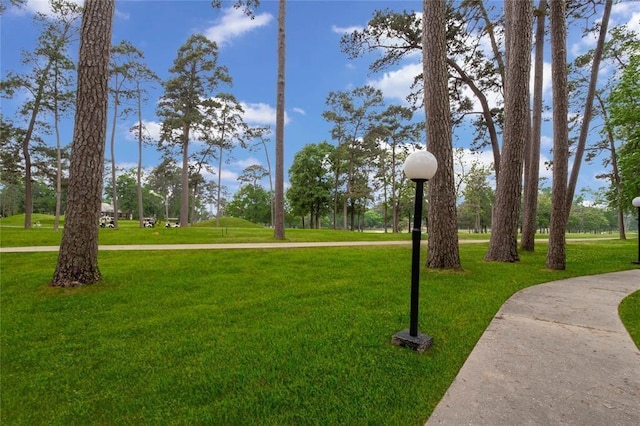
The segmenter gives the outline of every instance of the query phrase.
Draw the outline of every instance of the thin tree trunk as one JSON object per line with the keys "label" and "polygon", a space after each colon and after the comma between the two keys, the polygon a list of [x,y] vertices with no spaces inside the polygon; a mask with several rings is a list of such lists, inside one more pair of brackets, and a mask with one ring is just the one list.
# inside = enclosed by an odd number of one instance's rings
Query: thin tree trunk
{"label": "thin tree trunk", "polygon": [[[619,236],[621,240],[626,240],[626,235],[624,225],[624,217],[623,198],[621,180],[618,167],[615,140],[611,126],[605,125],[606,134],[609,146],[610,155],[610,159],[612,167],[612,175],[611,180],[616,192],[616,205],[618,221]],[[596,93],[596,98],[599,103],[604,116],[604,122],[608,123],[607,111],[604,102],[600,96]]]}
{"label": "thin tree trunk", "polygon": [[432,268],[444,268],[461,269],[459,254],[454,187],[451,117],[448,90],[448,76],[446,52],[446,0],[423,0],[423,65],[427,142],[427,147],[435,157],[438,163],[438,170],[428,184],[429,201],[428,218],[428,252],[427,267]]}
{"label": "thin tree trunk", "polygon": [[56,73],[54,85],[54,122],[56,138],[56,204],[55,208],[54,231],[58,231],[59,227],[61,208],[61,190],[62,172],[61,149],[59,125],[58,88],[57,81],[58,83],[58,70],[56,67]]}
{"label": "thin tree trunk", "polygon": [[221,207],[221,173],[223,153],[223,148],[222,144],[224,140],[224,136],[222,136],[221,141],[219,153],[218,175],[217,196],[217,200],[216,223],[216,227],[220,228],[220,222],[222,210]]}
{"label": "thin tree trunk", "polygon": [[116,173],[115,150],[115,137],[116,125],[119,103],[119,86],[116,75],[115,91],[114,96],[113,118],[111,132],[110,144],[111,166],[112,192],[113,218],[114,224],[114,228],[118,228],[118,207],[117,196]]}
{"label": "thin tree trunk", "polygon": [[142,95],[139,82],[137,82],[136,85],[137,92],[138,110],[138,157],[137,180],[138,213],[139,219],[139,226],[142,228],[144,225],[144,216],[142,190],[142,152],[143,138],[142,133],[143,129],[141,105],[141,99]]}
{"label": "thin tree trunk", "polygon": [[484,5],[483,0],[478,0],[477,3],[482,15],[488,35],[490,39],[491,45],[495,60],[498,65],[498,69],[501,76],[501,80],[504,84],[505,78],[505,67],[504,62],[497,43],[494,30],[495,25],[491,21]]}
{"label": "thin tree trunk", "polygon": [[496,179],[499,175],[501,158],[500,149],[498,138],[498,134],[490,107],[487,99],[483,92],[479,89],[475,83],[459,65],[452,59],[447,59],[447,63],[457,71],[460,77],[472,91],[480,103],[481,105],[486,126],[490,138],[494,162],[494,168]]}
{"label": "thin tree trunk", "polygon": [[274,218],[275,206],[274,195],[275,195],[274,191],[274,187],[272,177],[272,172],[271,165],[266,144],[265,140],[263,138],[261,141],[265,151],[266,160],[268,168],[269,179],[270,189],[270,195],[271,217],[271,226],[274,226]]}
{"label": "thin tree trunk", "polygon": [[552,194],[548,249],[546,267],[555,270],[562,270],[566,268],[565,237],[567,218],[565,211],[566,200],[568,195],[566,186],[568,171],[568,89],[567,85],[568,77],[566,43],[566,23],[565,18],[566,8],[564,0],[550,0],[550,15],[552,62],[553,116],[553,171]]}
{"label": "thin tree trunk", "polygon": [[102,183],[107,122],[109,63],[114,6],[114,0],[86,0],[84,4],[78,66],[78,82],[72,153],[70,165],[69,187],[66,220],[56,268],[51,285],[66,287],[94,283],[102,279],[98,266],[98,228],[101,206]]}
{"label": "thin tree trunk", "polygon": [[581,128],[571,173],[568,184],[567,194],[567,198],[565,202],[565,215],[568,220],[572,204],[581,164],[583,158],[592,115],[592,107],[596,89],[600,65],[606,39],[608,26],[613,0],[606,0],[601,23],[599,36],[593,58],[589,85],[581,127]]}
{"label": "thin tree trunk", "polygon": [[527,251],[535,251],[535,242],[538,190],[542,118],[543,100],[543,78],[545,21],[547,5],[547,0],[540,0],[536,16],[535,53],[534,69],[533,110],[532,115],[531,138],[529,149],[525,154],[528,158],[528,171],[525,177],[523,211],[523,218],[521,248]]}
{"label": "thin tree trunk", "polygon": [[490,243],[485,259],[491,261],[513,262],[519,260],[517,249],[517,240],[523,160],[526,141],[530,134],[529,83],[531,56],[531,31],[533,15],[533,8],[530,0],[506,0],[505,5],[506,74],[505,87],[505,120],[503,138],[502,166],[497,183]]}
{"label": "thin tree trunk", "polygon": [[285,239],[284,218],[284,126],[285,104],[285,55],[286,51],[285,38],[285,18],[286,0],[279,0],[278,31],[278,60],[277,93],[276,118],[276,173],[274,235],[276,239]]}
{"label": "thin tree trunk", "polygon": [[189,124],[185,124],[183,127],[182,142],[183,154],[182,163],[181,199],[180,214],[179,223],[181,227],[185,227],[188,225],[189,213],[189,157],[188,151],[190,128]]}

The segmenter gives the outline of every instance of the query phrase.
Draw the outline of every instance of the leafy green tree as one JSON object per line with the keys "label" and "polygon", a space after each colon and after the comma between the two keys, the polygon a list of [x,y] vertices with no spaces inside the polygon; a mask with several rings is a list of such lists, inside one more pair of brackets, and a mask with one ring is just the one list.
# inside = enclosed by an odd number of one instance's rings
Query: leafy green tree
{"label": "leafy green tree", "polygon": [[380,154],[376,178],[379,183],[383,193],[384,223],[385,233],[387,229],[387,207],[390,203],[392,209],[392,232],[398,232],[399,218],[398,201],[398,182],[402,177],[401,165],[408,152],[410,146],[415,146],[420,139],[423,128],[423,123],[410,123],[413,117],[413,111],[409,108],[396,105],[391,105],[377,117],[378,125],[367,135],[381,141],[384,145],[380,147]]}
{"label": "leafy green tree", "polygon": [[142,153],[143,143],[152,143],[151,139],[142,119],[142,106],[143,102],[148,101],[148,94],[146,86],[161,82],[160,78],[142,62],[136,62],[131,70],[131,80],[134,84],[134,88],[133,97],[136,103],[135,109],[137,113],[137,124],[133,126],[130,130],[136,134],[138,145],[137,187],[139,223],[140,227],[144,227],[144,211],[142,177]]}
{"label": "leafy green tree", "polygon": [[618,151],[617,161],[620,172],[621,190],[621,203],[628,211],[632,209],[631,200],[640,194],[640,120],[640,83],[637,78],[640,73],[640,54],[633,54],[624,70],[621,78],[609,97],[609,124],[612,128],[617,138],[625,142]]}
{"label": "leafy green tree", "polygon": [[481,165],[480,163],[473,163],[469,172],[465,177],[465,186],[462,192],[465,200],[465,205],[473,219],[471,228],[474,233],[478,233],[483,232],[490,223],[491,217],[491,209],[493,202],[493,192],[489,184],[488,179],[492,172],[490,167]]}
{"label": "leafy green tree", "polygon": [[289,177],[291,186],[287,192],[287,199],[294,213],[303,217],[308,214],[310,218],[309,226],[314,229],[319,227],[321,218],[329,209],[329,204],[331,200],[332,178],[328,160],[336,148],[326,142],[317,144],[308,144],[295,155],[293,163],[289,170]]}
{"label": "leafy green tree", "polygon": [[270,205],[271,199],[269,192],[259,185],[247,184],[243,184],[240,188],[234,195],[231,201],[225,206],[225,215],[245,219],[254,223],[265,224],[269,222],[271,215],[271,209]]}
{"label": "leafy green tree", "polygon": [[0,164],[1,168],[0,177],[0,183],[3,185],[23,183],[24,167],[20,154],[21,150],[21,142],[24,136],[24,129],[15,126],[11,121],[7,121],[5,117],[0,116]]}
{"label": "leafy green tree", "polygon": [[605,0],[605,4],[602,17],[600,21],[600,26],[598,40],[593,54],[587,95],[584,104],[584,109],[579,137],[575,152],[571,174],[568,180],[564,214],[568,217],[572,204],[579,173],[584,155],[587,140],[589,133],[589,128],[593,112],[593,103],[596,91],[599,72],[607,35],[607,30],[611,11],[613,4],[613,0]]}
{"label": "leafy green tree", "polygon": [[[346,230],[348,225],[348,212],[350,204],[352,213],[351,227],[353,231],[354,223],[353,216],[356,212],[353,208],[358,198],[364,192],[356,190],[356,182],[357,176],[362,174],[362,169],[371,158],[372,151],[371,146],[365,143],[364,137],[373,127],[379,112],[378,108],[383,105],[383,97],[381,91],[370,86],[356,88],[348,92],[341,91],[329,93],[326,99],[326,105],[330,108],[322,113],[325,120],[333,124],[331,131],[332,138],[337,142],[337,147],[333,154],[334,178],[333,210],[334,228],[337,228],[337,220],[338,200],[342,191],[343,222],[342,228]],[[339,188],[344,181],[343,191]]]}
{"label": "leafy green tree", "polygon": [[184,227],[188,225],[189,201],[189,145],[194,133],[202,128],[202,124],[206,119],[203,111],[212,104],[210,97],[220,83],[232,83],[226,68],[218,65],[218,48],[215,42],[210,41],[204,35],[194,34],[179,49],[173,65],[169,70],[172,76],[164,84],[164,93],[158,104],[157,114],[162,119],[161,144],[178,147],[182,155],[182,181],[180,219],[180,225]]}
{"label": "leafy green tree", "polygon": [[0,189],[0,215],[3,217],[15,215],[24,211],[24,190],[22,182],[17,182],[15,183],[3,183]]}
{"label": "leafy green tree", "polygon": [[[136,207],[137,193],[135,174],[133,170],[129,170],[128,172],[119,174],[114,182],[116,182],[115,187],[110,180],[105,186],[105,192],[106,198],[114,207],[114,212],[121,212],[127,216],[131,217]],[[114,198],[120,201],[118,209],[115,208]],[[114,218],[118,215],[115,213]]]}
{"label": "leafy green tree", "polygon": [[148,178],[148,187],[153,194],[157,194],[157,198],[161,198],[164,206],[164,219],[177,216],[180,211],[180,202],[181,180],[182,173],[180,168],[176,164],[174,159],[170,158],[164,158],[161,163],[152,170]]}
{"label": "leafy green tree", "polygon": [[[232,94],[222,93],[212,98],[206,106],[204,123],[205,133],[204,139],[205,145],[201,151],[197,154],[196,165],[198,172],[200,165],[204,164],[209,157],[217,157],[218,163],[217,202],[219,206],[222,195],[222,169],[225,158],[225,153],[237,145],[243,148],[247,148],[247,140],[254,137],[252,130],[244,121],[243,117],[244,109]],[[219,227],[222,210],[218,209],[216,216],[216,223]]]}
{"label": "leafy green tree", "polygon": [[[446,61],[451,79],[450,96],[455,123],[459,123],[461,118],[469,114],[476,114],[472,102],[465,93],[464,89],[468,87],[476,98],[482,109],[475,126],[477,133],[476,141],[481,146],[490,143],[494,156],[494,165],[497,175],[499,171],[500,157],[499,129],[502,114],[500,108],[492,108],[485,93],[504,87],[502,56],[497,41],[501,34],[495,32],[500,28],[499,17],[491,21],[482,1],[475,0],[462,2],[458,7],[448,6],[446,10],[447,30],[447,50]],[[344,35],[341,40],[341,49],[351,58],[359,58],[371,52],[379,55],[369,67],[372,72],[379,73],[397,64],[404,58],[422,50],[422,38],[421,16],[416,12],[383,10],[375,12],[366,28]],[[417,107],[422,98],[423,88],[423,77],[417,74],[414,81],[413,89],[408,98]],[[486,57],[480,45],[484,40],[477,34],[488,34],[492,42],[493,59]],[[473,25],[467,25],[468,21],[473,21]]]}
{"label": "leafy green tree", "polygon": [[[141,113],[141,99],[144,93],[140,83],[146,80],[153,80],[158,81],[158,77],[143,64],[144,54],[129,42],[124,40],[111,48],[110,77],[110,91],[113,101],[113,110],[110,144],[111,162],[111,180],[116,181],[115,137],[117,120],[127,117],[137,109],[132,105],[128,105],[129,102],[137,100],[137,106],[139,121],[137,128],[139,146],[142,142]],[[118,210],[118,198],[115,191],[112,195],[114,211]],[[117,214],[114,219],[114,226],[118,227]],[[138,186],[138,196],[142,196],[141,187]],[[142,211],[141,203],[137,210]],[[142,227],[142,218],[140,222]]]}
{"label": "leafy green tree", "polygon": [[77,25],[80,15],[80,7],[75,3],[64,0],[53,0],[50,5],[54,15],[50,17],[39,12],[35,17],[36,25],[42,27],[35,50],[24,53],[23,62],[30,70],[24,74],[9,73],[0,84],[0,89],[5,97],[12,97],[17,93],[27,92],[29,97],[18,112],[26,120],[26,129],[22,135],[22,153],[24,162],[25,202],[25,228],[31,228],[31,214],[33,210],[32,195],[32,177],[31,142],[37,142],[42,144],[42,133],[48,132],[48,124],[40,120],[42,112],[58,112],[54,105],[68,95],[58,90],[60,81],[64,74],[63,70],[71,68],[67,50],[77,33]]}

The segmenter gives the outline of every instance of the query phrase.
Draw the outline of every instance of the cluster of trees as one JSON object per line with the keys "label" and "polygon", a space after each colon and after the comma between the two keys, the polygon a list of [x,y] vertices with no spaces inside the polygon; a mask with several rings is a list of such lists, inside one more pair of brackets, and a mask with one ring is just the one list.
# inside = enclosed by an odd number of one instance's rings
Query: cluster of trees
{"label": "cluster of trees", "polygon": [[[377,56],[371,65],[372,72],[382,72],[418,50],[423,52],[423,74],[416,77],[412,99],[425,105],[428,149],[434,153],[440,165],[438,172],[429,186],[430,222],[442,220],[429,237],[429,252],[446,253],[455,239],[455,214],[450,204],[455,191],[452,175],[452,146],[451,127],[463,123],[466,116],[475,116],[476,145],[492,147],[496,185],[495,201],[492,210],[492,236],[486,260],[503,261],[518,261],[517,235],[521,205],[523,214],[521,249],[533,250],[536,227],[541,129],[543,116],[542,75],[547,29],[550,39],[552,63],[554,149],[550,239],[547,266],[556,270],[565,268],[564,236],[573,202],[577,178],[584,155],[606,152],[606,165],[610,166],[611,204],[619,210],[620,222],[629,205],[627,193],[639,193],[640,185],[638,175],[628,161],[637,151],[632,121],[615,104],[625,102],[625,111],[637,111],[638,100],[632,96],[638,78],[625,79],[625,74],[637,75],[636,57],[640,51],[638,35],[623,26],[608,30],[612,0],[566,2],[559,0],[541,0],[534,9],[533,1],[506,0],[500,8],[480,0],[452,4],[442,1],[425,1],[422,18],[415,12],[378,11],[365,28],[342,37],[342,48],[351,58],[372,54]],[[597,35],[596,48],[571,63],[567,63],[567,28],[582,27],[585,35]],[[453,252],[433,262],[429,253],[428,267],[460,268],[457,253]],[[587,144],[594,115],[600,119],[606,140],[596,144]],[[607,77],[605,83],[597,83],[601,70],[620,69]],[[502,100],[496,106],[487,102],[492,94]],[[569,170],[569,154],[573,152],[573,168]],[[532,67],[530,53],[535,44],[535,54]],[[584,26],[585,22],[598,22],[595,26]],[[535,83],[532,91],[529,86],[532,79]],[[623,101],[618,92],[626,93]]]}
{"label": "cluster of trees", "polygon": [[[547,268],[565,268],[564,235],[569,225],[577,179],[584,156],[589,160],[604,152],[611,186],[607,199],[618,211],[620,233],[630,198],[640,192],[638,114],[638,80],[640,44],[637,34],[622,26],[608,30],[612,0],[584,0],[567,3],[563,0],[540,0],[535,8],[532,0],[507,0],[500,5],[473,0],[452,4],[444,0],[423,1],[422,17],[418,12],[377,11],[366,28],[344,36],[340,46],[351,58],[374,54],[371,72],[382,72],[414,53],[422,53],[423,73],[416,76],[411,99],[415,107],[385,106],[380,91],[368,86],[328,94],[323,116],[331,125],[332,143],[310,144],[298,155],[290,173],[292,186],[285,200],[282,184],[282,153],[284,97],[284,0],[280,0],[278,42],[278,124],[276,128],[276,185],[264,196],[256,183],[260,170],[247,171],[245,185],[228,207],[244,212],[250,207],[245,199],[270,199],[269,212],[276,238],[283,238],[284,206],[288,203],[294,215],[309,217],[309,226],[317,226],[328,212],[333,227],[354,230],[366,223],[368,208],[379,195],[393,231],[397,231],[410,187],[398,169],[403,157],[426,129],[427,148],[436,156],[440,168],[429,184],[429,268],[461,268],[457,247],[457,199],[465,197],[460,212],[469,212],[475,229],[484,228],[489,209],[492,233],[486,260],[518,261],[517,234],[522,220],[522,249],[533,250],[540,198],[538,171],[543,110],[542,77],[546,30],[551,46],[553,95],[552,114],[554,140]],[[160,81],[144,64],[143,53],[125,41],[113,47],[111,40],[114,0],[86,0],[83,11],[68,0],[51,0],[53,17],[35,17],[42,30],[37,46],[23,58],[32,69],[21,75],[8,73],[0,86],[3,96],[13,97],[19,90],[30,92],[17,122],[2,117],[2,185],[4,189],[24,183],[25,228],[30,226],[35,181],[55,183],[57,217],[61,209],[64,180],[68,186],[65,231],[54,283],[97,282],[97,232],[90,219],[98,212],[102,196],[108,101],[112,101],[111,198],[117,206],[121,179],[116,176],[113,137],[116,119],[137,112],[138,124],[133,127],[140,147],[139,166],[135,175],[138,217],[145,216],[145,195],[141,164],[141,149],[146,133],[140,111],[147,87]],[[217,45],[197,33],[179,48],[156,111],[162,122],[162,137],[154,143],[165,153],[165,166],[178,156],[182,163],[166,169],[180,174],[180,189],[158,188],[167,215],[174,196],[180,198],[180,221],[183,226],[195,218],[205,199],[215,201],[219,218],[224,205],[220,173],[232,142],[248,148],[264,146],[268,128],[251,128],[242,121],[242,108],[231,94],[218,89],[232,83],[227,69],[218,63]],[[459,195],[454,174],[453,128],[468,122],[474,116],[475,148],[492,147],[493,171],[478,166]],[[584,34],[598,34],[595,49],[567,64],[567,27],[597,21],[594,27],[584,26]],[[63,145],[58,132],[59,117],[75,110],[73,151],[66,176]],[[218,164],[218,182],[204,182],[201,173],[214,159]],[[594,115],[603,123],[600,141],[587,144]],[[77,66],[67,51],[79,34],[80,48]],[[251,14],[258,0],[238,1],[234,4]],[[43,136],[54,131],[57,137],[55,150],[48,149]],[[493,194],[487,189],[486,178],[492,171],[497,187]],[[412,119],[420,106],[424,106],[426,121]],[[599,83],[601,69],[619,69]],[[79,268],[70,259],[85,257],[87,268]],[[265,222],[265,213],[254,207],[255,220]],[[194,138],[204,142],[196,153],[190,147]],[[76,72],[78,85],[75,94],[71,84]],[[55,172],[47,160],[55,153]],[[494,106],[487,100],[493,96],[500,100]],[[573,154],[573,168],[569,170],[569,155]],[[535,44],[533,67],[530,53]]]}

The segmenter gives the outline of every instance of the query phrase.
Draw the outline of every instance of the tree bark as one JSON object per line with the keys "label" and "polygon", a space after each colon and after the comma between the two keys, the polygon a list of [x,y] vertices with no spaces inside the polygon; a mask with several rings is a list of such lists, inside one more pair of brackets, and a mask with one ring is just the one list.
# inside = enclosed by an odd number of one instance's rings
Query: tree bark
{"label": "tree bark", "polygon": [[531,137],[528,152],[524,153],[528,159],[528,166],[524,181],[523,222],[522,228],[521,249],[528,251],[535,251],[535,242],[538,190],[539,170],[543,99],[543,80],[545,21],[547,5],[547,0],[540,0],[536,16],[535,53],[534,69],[533,108],[532,116]]}
{"label": "tree bark", "polygon": [[113,119],[111,131],[110,144],[111,166],[112,192],[113,220],[114,227],[118,229],[118,200],[116,180],[115,144],[115,137],[116,125],[118,114],[120,85],[118,82],[118,78],[116,75],[115,87],[114,92]]}
{"label": "tree bark", "polygon": [[58,260],[51,285],[65,287],[94,283],[102,279],[98,266],[98,225],[101,207],[103,164],[107,125],[109,60],[114,9],[114,0],[86,0],[84,4],[78,66],[77,107],[75,116],[66,218]]}
{"label": "tree bark", "polygon": [[285,97],[285,55],[286,51],[285,38],[285,20],[286,0],[279,0],[278,31],[278,60],[276,120],[276,133],[275,138],[276,150],[275,161],[276,165],[275,178],[276,182],[275,191],[275,200],[274,237],[277,239],[285,239],[284,218],[284,133]]}
{"label": "tree bark", "polygon": [[452,134],[450,107],[448,92],[448,76],[446,50],[446,0],[423,0],[423,65],[427,142],[427,148],[435,157],[438,163],[438,170],[429,183],[428,188],[430,206],[428,212],[428,252],[427,267],[432,268],[442,268],[461,269],[460,265],[456,217],[456,203],[454,189]]}
{"label": "tree bark", "polygon": [[183,127],[182,136],[182,164],[181,187],[181,199],[179,223],[182,228],[188,226],[189,214],[189,155],[188,151],[190,134],[190,125],[186,122]]}
{"label": "tree bark", "polygon": [[142,186],[142,151],[143,137],[142,133],[143,129],[142,116],[142,94],[139,82],[136,82],[136,87],[138,118],[138,156],[137,179],[137,192],[138,204],[139,226],[144,228],[144,218]]}
{"label": "tree bark", "polygon": [[533,15],[533,9],[531,0],[506,0],[505,5],[506,74],[505,87],[505,121],[503,135],[503,148],[500,173],[497,182],[494,213],[490,243],[485,259],[491,261],[513,262],[519,260],[517,249],[517,241],[523,160],[526,141],[530,134],[529,89],[529,81],[531,58],[531,31]]}
{"label": "tree bark", "polygon": [[588,91],[581,125],[581,129],[576,150],[570,178],[568,183],[567,198],[565,202],[565,215],[567,220],[570,213],[578,177],[589,131],[589,126],[591,121],[593,100],[595,95],[598,75],[602,56],[606,39],[609,19],[612,7],[613,0],[606,0],[602,18],[599,36],[593,58]]}
{"label": "tree bark", "polygon": [[[612,171],[611,181],[615,189],[616,199],[615,201],[617,213],[619,236],[620,240],[626,240],[626,234],[624,224],[624,213],[622,187],[617,158],[615,142],[615,138],[611,126],[605,125],[606,138],[607,138]],[[604,102],[600,96],[596,94],[596,97],[600,105],[605,123],[609,122],[607,111]]]}
{"label": "tree bark", "polygon": [[552,62],[553,117],[553,175],[552,190],[551,213],[549,229],[549,240],[546,267],[555,270],[562,270],[566,269],[565,237],[567,218],[565,207],[568,194],[566,185],[568,173],[568,78],[566,43],[566,25],[565,16],[566,8],[564,0],[550,0],[550,15]]}

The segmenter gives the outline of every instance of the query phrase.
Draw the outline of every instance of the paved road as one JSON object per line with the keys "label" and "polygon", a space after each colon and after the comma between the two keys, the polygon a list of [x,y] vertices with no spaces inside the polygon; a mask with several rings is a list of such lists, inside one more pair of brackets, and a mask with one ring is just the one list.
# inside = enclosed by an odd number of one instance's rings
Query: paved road
{"label": "paved road", "polygon": [[529,287],[513,295],[502,307],[486,330],[445,395],[429,418],[428,425],[640,425],[640,350],[635,345],[618,316],[618,305],[624,297],[640,289],[640,269],[564,280]]}

